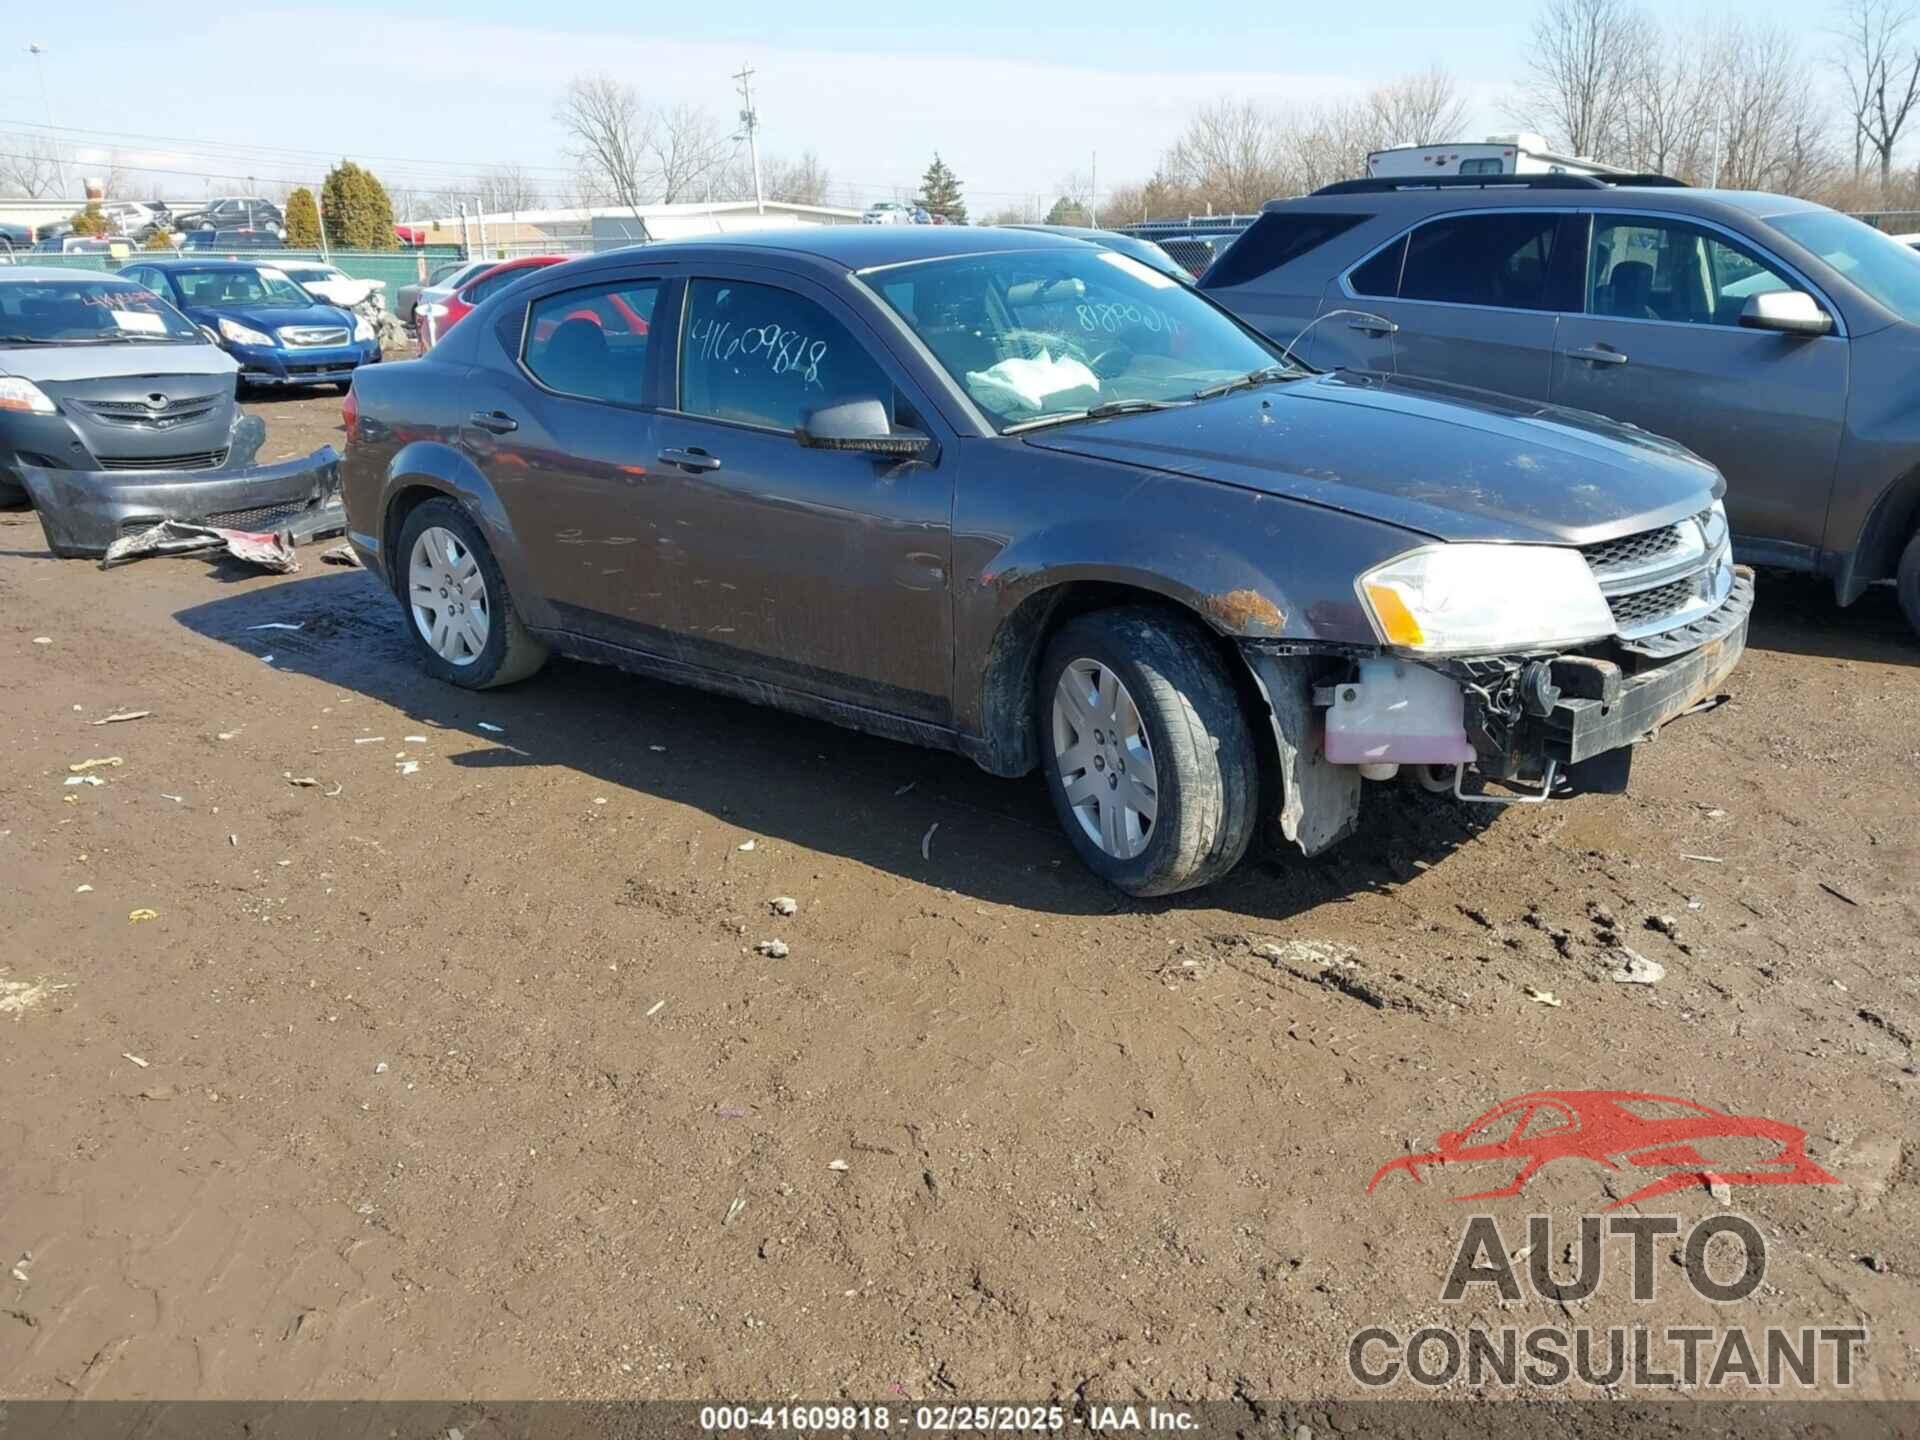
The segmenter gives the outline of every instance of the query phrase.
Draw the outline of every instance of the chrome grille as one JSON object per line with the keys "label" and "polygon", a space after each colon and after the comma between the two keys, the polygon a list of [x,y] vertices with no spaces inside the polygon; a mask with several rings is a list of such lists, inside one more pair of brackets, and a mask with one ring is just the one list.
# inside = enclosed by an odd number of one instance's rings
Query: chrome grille
{"label": "chrome grille", "polygon": [[1662,634],[1692,626],[1727,600],[1734,580],[1725,527],[1716,512],[1710,509],[1673,525],[1580,547],[1613,615],[1620,643],[1630,651]]}
{"label": "chrome grille", "polygon": [[1610,597],[1608,603],[1618,625],[1623,631],[1636,630],[1686,608],[1697,596],[1697,579],[1689,577],[1652,588]]}
{"label": "chrome grille", "polygon": [[340,327],[284,327],[277,334],[286,345],[293,347],[311,347],[344,345],[348,342],[350,333],[347,329]]}
{"label": "chrome grille", "polygon": [[1582,553],[1597,576],[1603,578],[1612,573],[1634,570],[1680,551],[1684,543],[1677,527],[1671,526],[1582,547]]}
{"label": "chrome grille", "polygon": [[80,400],[75,403],[94,417],[112,423],[164,429],[207,415],[222,397],[214,394],[161,400],[158,404],[145,400],[118,401],[114,400]]}

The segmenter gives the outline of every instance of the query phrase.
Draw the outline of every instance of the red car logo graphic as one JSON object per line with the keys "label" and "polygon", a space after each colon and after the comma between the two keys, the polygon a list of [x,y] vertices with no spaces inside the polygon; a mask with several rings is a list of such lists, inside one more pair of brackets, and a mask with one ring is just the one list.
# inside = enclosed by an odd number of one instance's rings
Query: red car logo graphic
{"label": "red car logo graphic", "polygon": [[[1758,1116],[1733,1115],[1675,1097],[1628,1091],[1542,1091],[1500,1102],[1461,1130],[1442,1133],[1433,1151],[1400,1157],[1380,1167],[1366,1187],[1369,1195],[1387,1175],[1401,1170],[1422,1184],[1421,1168],[1462,1162],[1517,1161],[1520,1167],[1509,1185],[1453,1198],[1466,1201],[1515,1196],[1538,1170],[1553,1161],[1572,1158],[1590,1161],[1612,1169],[1662,1169],[1665,1173],[1606,1208],[1617,1208],[1683,1189],[1724,1184],[1837,1184],[1839,1180],[1807,1157],[1805,1130]],[[1734,1141],[1746,1154],[1729,1164],[1702,1155],[1702,1147],[1723,1151]]]}

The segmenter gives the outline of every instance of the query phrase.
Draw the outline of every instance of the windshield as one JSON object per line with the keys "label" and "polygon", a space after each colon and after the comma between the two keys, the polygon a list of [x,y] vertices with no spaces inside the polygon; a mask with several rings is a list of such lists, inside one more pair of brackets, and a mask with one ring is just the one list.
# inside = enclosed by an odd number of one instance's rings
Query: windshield
{"label": "windshield", "polygon": [[264,305],[277,305],[305,307],[316,303],[311,296],[277,269],[221,268],[174,271],[174,277],[187,304],[210,308],[235,308]]}
{"label": "windshield", "polygon": [[1120,402],[1175,403],[1193,400],[1197,392],[1273,366],[1279,355],[1190,289],[1125,255],[1075,244],[1070,248],[997,253],[878,268],[861,275],[922,339],[944,367],[1001,430],[1056,416],[1067,418]]}
{"label": "windshield", "polygon": [[1813,211],[1770,218],[1768,224],[1822,259],[1856,287],[1909,322],[1920,322],[1920,254],[1859,220],[1833,212]]}
{"label": "windshield", "polygon": [[146,288],[103,277],[26,282],[0,282],[0,346],[98,344],[148,341],[205,342],[198,329],[173,307]]}

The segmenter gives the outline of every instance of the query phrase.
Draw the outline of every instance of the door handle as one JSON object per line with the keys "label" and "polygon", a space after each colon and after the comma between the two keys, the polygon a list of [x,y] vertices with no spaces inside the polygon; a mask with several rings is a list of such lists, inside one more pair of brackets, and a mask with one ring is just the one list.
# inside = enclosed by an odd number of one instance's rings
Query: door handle
{"label": "door handle", "polygon": [[503,435],[517,430],[518,424],[516,419],[502,411],[476,411],[469,418],[469,423],[480,429],[496,435]]}
{"label": "door handle", "polygon": [[1395,334],[1400,327],[1395,322],[1357,319],[1349,322],[1349,329],[1372,336],[1381,336]]}
{"label": "door handle", "polygon": [[1595,347],[1588,347],[1567,352],[1569,358],[1581,360],[1595,365],[1620,365],[1628,363],[1629,357],[1624,353],[1612,349]]}
{"label": "door handle", "polygon": [[695,473],[715,471],[721,468],[722,460],[697,447],[683,449],[673,448],[661,450],[657,458],[660,462],[677,466],[684,470]]}

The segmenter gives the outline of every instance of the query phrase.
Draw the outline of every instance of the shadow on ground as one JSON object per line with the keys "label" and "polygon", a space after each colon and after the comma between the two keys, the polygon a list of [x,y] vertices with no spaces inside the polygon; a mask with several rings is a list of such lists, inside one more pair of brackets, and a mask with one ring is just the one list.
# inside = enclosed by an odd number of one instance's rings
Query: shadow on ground
{"label": "shadow on ground", "polygon": [[[1066,914],[1219,908],[1273,921],[1409,879],[1472,839],[1498,816],[1428,797],[1407,786],[1369,787],[1362,833],[1325,858],[1249,860],[1224,882],[1194,895],[1144,902],[1120,895],[1085,872],[1063,838],[1039,779],[998,780],[957,756],[873,738],[818,722],[589,664],[558,658],[536,678],[500,691],[471,693],[435,682],[420,670],[398,606],[370,576],[356,571],[302,577],[177,612],[185,627],[253,655],[273,654],[275,666],[391,705],[416,721],[468,732],[490,747],[449,759],[469,770],[566,768],[633,791],[689,805],[751,831],[989,901]],[[934,820],[933,863],[921,857],[922,837]],[[299,631],[249,629],[270,622],[299,623]],[[504,727],[499,735],[480,730],[481,721]]]}
{"label": "shadow on ground", "polygon": [[1764,571],[1757,577],[1755,610],[1750,627],[1749,645],[1754,648],[1842,660],[1907,665],[1920,664],[1920,639],[1906,621],[1892,586],[1875,586],[1850,608],[1837,606],[1831,581],[1800,574]]}

